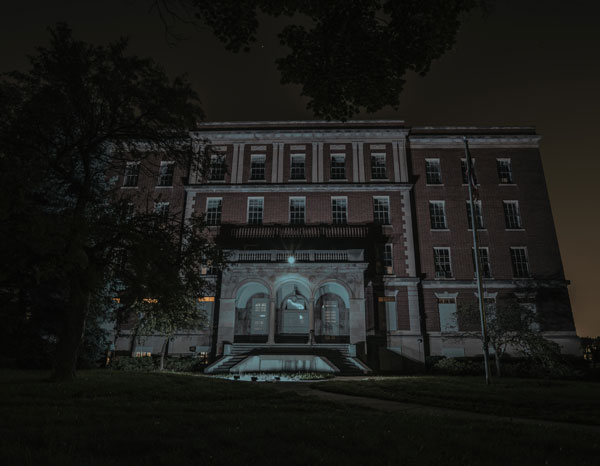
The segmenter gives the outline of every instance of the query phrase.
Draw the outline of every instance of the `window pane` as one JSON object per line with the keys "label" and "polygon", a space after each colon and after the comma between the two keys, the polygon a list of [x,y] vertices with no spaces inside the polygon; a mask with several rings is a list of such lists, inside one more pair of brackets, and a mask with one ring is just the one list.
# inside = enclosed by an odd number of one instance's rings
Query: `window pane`
{"label": "window pane", "polygon": [[511,258],[513,270],[513,274],[515,278],[527,278],[530,276],[529,272],[528,263],[527,252],[525,247],[520,247],[516,248],[511,248]]}
{"label": "window pane", "polygon": [[305,224],[305,198],[290,198],[290,224]]}
{"label": "window pane", "polygon": [[[484,221],[482,213],[482,204],[480,200],[476,200],[474,204],[475,215],[476,227],[478,229],[484,229]],[[467,213],[468,229],[472,229],[472,223],[471,206],[469,201],[466,201],[466,209]]]}
{"label": "window pane", "polygon": [[371,175],[372,179],[386,179],[386,158],[385,154],[371,154]]}
{"label": "window pane", "polygon": [[504,210],[506,226],[507,229],[522,229],[519,210],[518,201],[504,201]]}
{"label": "window pane", "polygon": [[126,166],[124,178],[124,187],[136,187],[138,184],[140,164],[139,162],[127,162]]}
{"label": "window pane", "polygon": [[251,167],[250,180],[265,180],[265,169],[266,155],[251,155]]}
{"label": "window pane", "polygon": [[430,211],[431,229],[447,229],[447,226],[445,214],[445,207],[443,201],[430,201]]}
{"label": "window pane", "polygon": [[341,198],[332,198],[332,222],[335,224],[347,224],[347,202],[346,198]]}
{"label": "window pane", "polygon": [[427,159],[426,162],[426,180],[427,184],[440,184],[442,183],[440,163],[439,159]]}
{"label": "window pane", "polygon": [[249,198],[248,203],[248,224],[262,224],[263,218],[263,198]]}
{"label": "window pane", "polygon": [[373,197],[374,221],[380,224],[386,225],[390,224],[389,205],[389,198],[385,197]]}
{"label": "window pane", "polygon": [[172,186],[173,182],[174,166],[174,162],[162,162],[159,169],[159,173],[158,186]]}
{"label": "window pane", "polygon": [[[464,184],[468,184],[467,167],[466,159],[461,159],[461,165],[462,183]],[[475,160],[471,158],[473,170],[473,180],[476,185],[478,184],[475,167]]]}
{"label": "window pane", "polygon": [[450,256],[450,248],[434,248],[434,255],[435,277],[438,278],[451,278],[452,274]]}
{"label": "window pane", "polygon": [[345,154],[331,154],[331,179],[335,179],[340,180],[346,179],[345,168]]}
{"label": "window pane", "polygon": [[511,161],[510,159],[497,159],[497,165],[499,180],[501,184],[512,184],[513,182],[512,172]]}
{"label": "window pane", "polygon": [[208,225],[220,225],[221,221],[222,199],[218,198],[208,198],[207,203],[206,220]]}
{"label": "window pane", "polygon": [[291,154],[291,174],[290,178],[296,180],[303,180],[306,178],[305,171],[305,154]]}

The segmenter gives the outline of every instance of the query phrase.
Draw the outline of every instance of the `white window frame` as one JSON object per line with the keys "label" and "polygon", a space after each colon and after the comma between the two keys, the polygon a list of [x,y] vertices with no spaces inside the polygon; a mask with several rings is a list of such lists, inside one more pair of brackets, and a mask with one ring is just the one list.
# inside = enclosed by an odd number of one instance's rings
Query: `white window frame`
{"label": "white window frame", "polygon": [[[530,278],[531,276],[527,247],[523,246],[516,247],[510,247],[511,264],[514,278]],[[525,259],[525,274],[517,273],[519,268],[517,262],[514,260],[518,258],[513,254],[517,251],[522,251]]]}
{"label": "white window frame", "polygon": [[[221,224],[222,209],[222,205],[223,197],[210,197],[206,199],[206,211],[205,209],[206,217],[206,221],[207,225],[212,226],[217,226]],[[211,212],[210,205],[211,201],[218,201],[218,206],[216,212]]]}
{"label": "white window frame", "polygon": [[172,187],[173,185],[175,162],[173,161],[160,161],[159,173],[157,183],[157,187]]}
{"label": "white window frame", "polygon": [[225,162],[226,158],[226,153],[224,152],[211,153],[210,160],[208,178],[209,181],[225,181],[225,176],[227,171]]}
{"label": "white window frame", "polygon": [[[474,205],[476,225],[476,230],[485,230],[485,220],[483,216],[482,204],[482,200],[475,200]],[[468,230],[472,232],[471,213],[471,207],[470,202],[468,199],[466,202]]]}
{"label": "white window frame", "polygon": [[[448,278],[453,278],[452,264],[451,253],[451,247],[433,247],[434,256],[434,274],[436,279],[443,278],[447,279]],[[440,265],[437,260],[439,256],[437,251],[447,251],[448,255],[447,269],[441,270]]]}
{"label": "white window frame", "polygon": [[[264,219],[264,197],[248,197],[247,204],[247,224],[257,224],[259,225],[263,223]],[[251,203],[255,201],[260,201],[260,219],[257,215],[256,218],[251,218],[251,214],[259,212],[259,210],[251,210]]]}
{"label": "white window frame", "polygon": [[132,162],[127,162],[125,169],[123,183],[123,187],[128,188],[137,188],[139,183],[140,161],[134,161]]}
{"label": "white window frame", "polygon": [[[491,265],[489,254],[489,247],[479,247],[480,268],[480,272],[482,272],[482,278],[492,278],[492,274]],[[475,258],[474,247],[471,248],[472,254],[472,259],[474,270],[474,276],[475,274]],[[487,274],[483,273],[484,263],[487,264],[487,268],[488,272]],[[485,252],[485,257],[486,261],[482,260],[484,256],[480,253]]]}
{"label": "white window frame", "polygon": [[[377,152],[373,152],[371,155],[371,180],[383,180],[387,179],[387,157],[386,153]],[[381,164],[374,163],[376,159],[384,163]]]}
{"label": "white window frame", "polygon": [[[331,196],[331,216],[333,224],[342,224],[344,225],[348,223],[348,200],[347,196]],[[334,204],[338,201],[344,201],[343,219],[336,220],[336,210],[334,210]]]}
{"label": "white window frame", "polygon": [[[505,220],[506,230],[521,230],[523,229],[521,216],[520,211],[519,200],[503,200],[503,209]],[[516,219],[516,226],[512,225],[509,220]],[[510,212],[508,206],[512,206],[513,210],[514,211]]]}
{"label": "white window frame", "polygon": [[[346,153],[330,153],[330,180],[342,181],[347,180],[346,165]],[[334,158],[339,157],[343,158],[343,166],[334,166]]]}
{"label": "white window frame", "polygon": [[[432,230],[448,230],[447,219],[445,209],[445,201],[439,200],[429,200],[430,225]],[[441,227],[437,226],[439,222],[434,222],[435,217],[440,217],[439,212],[434,212],[434,209],[441,207],[441,217],[443,221]]]}
{"label": "white window frame", "polygon": [[[466,158],[461,158],[460,162],[461,166],[461,177],[463,187],[468,185],[468,181],[467,164]],[[476,164],[476,160],[473,158],[471,158],[473,171],[473,178],[476,185],[479,185],[477,175]]]}
{"label": "white window frame", "polygon": [[[512,162],[510,158],[497,158],[496,161],[499,183],[499,184],[504,185],[510,185],[514,184],[514,180],[512,166]],[[508,177],[503,178],[503,172],[500,165],[505,163],[507,164],[508,169],[509,170],[505,172],[508,173]]]}
{"label": "white window frame", "polygon": [[[306,154],[302,153],[290,153],[290,180],[302,181],[306,181]],[[303,176],[298,176],[298,173],[295,173],[294,168],[294,159],[302,159],[302,166],[301,175]],[[299,171],[299,169],[296,170]]]}
{"label": "white window frame", "polygon": [[159,202],[155,202],[154,205],[154,213],[160,216],[161,220],[166,221],[167,221],[169,217],[170,203],[165,201],[161,201]]}
{"label": "white window frame", "polygon": [[[306,197],[296,196],[292,196],[294,197],[289,197],[289,223],[293,225],[302,225],[306,223]],[[302,218],[294,219],[292,208],[292,203],[295,201],[302,201]]]}
{"label": "white window frame", "polygon": [[[391,225],[390,199],[389,196],[373,196],[373,219],[375,223],[382,225]],[[381,207],[382,205],[385,206],[385,209],[377,209],[377,207]],[[383,204],[379,203],[383,200]]]}
{"label": "white window frame", "polygon": [[[426,185],[443,185],[443,180],[441,168],[441,163],[439,158],[425,158],[425,165]],[[437,170],[436,172],[440,182],[430,181],[428,173],[435,173],[428,170],[430,164],[434,164],[437,165]]]}
{"label": "white window frame", "polygon": [[[266,154],[251,154],[250,159],[250,181],[264,181],[266,178]],[[262,161],[262,166],[260,165]]]}

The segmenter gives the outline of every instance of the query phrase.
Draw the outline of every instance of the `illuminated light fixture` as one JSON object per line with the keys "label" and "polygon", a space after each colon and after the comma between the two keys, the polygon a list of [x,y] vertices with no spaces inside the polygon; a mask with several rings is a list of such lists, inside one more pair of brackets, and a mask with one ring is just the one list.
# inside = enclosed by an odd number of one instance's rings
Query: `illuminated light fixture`
{"label": "illuminated light fixture", "polygon": [[294,256],[292,255],[290,255],[287,260],[290,265],[295,263],[296,260]]}
{"label": "illuminated light fixture", "polygon": [[213,302],[215,301],[215,297],[200,297],[202,298],[198,298],[198,302]]}
{"label": "illuminated light fixture", "polygon": [[146,303],[152,303],[150,304],[157,303],[158,303],[158,299],[152,298],[143,298],[142,301]]}

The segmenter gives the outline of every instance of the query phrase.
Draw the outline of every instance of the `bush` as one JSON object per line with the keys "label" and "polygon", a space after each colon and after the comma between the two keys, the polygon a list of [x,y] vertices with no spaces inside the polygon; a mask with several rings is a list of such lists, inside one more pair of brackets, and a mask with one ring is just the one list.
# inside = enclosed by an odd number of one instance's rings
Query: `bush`
{"label": "bush", "polygon": [[434,372],[447,375],[457,375],[461,376],[476,375],[482,374],[484,370],[483,361],[472,358],[443,358],[436,362],[433,368]]}
{"label": "bush", "polygon": [[202,372],[207,365],[199,359],[190,357],[183,357],[181,358],[165,358],[165,369],[170,371],[179,372]]}
{"label": "bush", "polygon": [[149,372],[158,369],[158,361],[155,362],[153,357],[128,357],[120,356],[112,360],[110,365],[110,369],[114,370],[125,371],[136,371]]}

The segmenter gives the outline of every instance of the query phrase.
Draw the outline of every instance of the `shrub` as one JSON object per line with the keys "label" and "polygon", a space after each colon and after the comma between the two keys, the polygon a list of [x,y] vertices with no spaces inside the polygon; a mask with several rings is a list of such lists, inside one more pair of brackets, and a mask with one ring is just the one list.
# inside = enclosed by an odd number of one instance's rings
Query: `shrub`
{"label": "shrub", "polygon": [[110,366],[111,370],[132,371],[140,371],[147,372],[155,370],[159,367],[156,361],[156,364],[153,357],[127,357],[121,356],[112,360]]}

